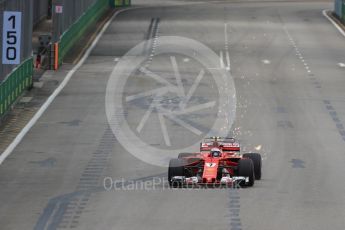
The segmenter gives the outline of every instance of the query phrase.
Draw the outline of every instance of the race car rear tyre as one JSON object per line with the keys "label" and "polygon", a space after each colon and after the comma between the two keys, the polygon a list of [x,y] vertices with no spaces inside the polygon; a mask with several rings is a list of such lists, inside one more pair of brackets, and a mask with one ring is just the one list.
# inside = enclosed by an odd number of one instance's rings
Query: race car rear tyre
{"label": "race car rear tyre", "polygon": [[241,159],[240,161],[239,159],[238,172],[238,176],[249,177],[249,181],[247,184],[244,182],[239,184],[241,185],[252,186],[254,185],[255,177],[254,172],[254,168],[253,161],[250,159]]}
{"label": "race car rear tyre", "polygon": [[253,162],[254,168],[255,180],[260,180],[261,178],[262,162],[262,158],[260,154],[258,153],[246,153],[242,155],[244,158],[248,158],[252,160]]}
{"label": "race car rear tyre", "polygon": [[179,153],[178,158],[182,158],[195,156],[197,154],[191,153]]}
{"label": "race car rear tyre", "polygon": [[186,162],[182,159],[171,159],[169,163],[168,175],[168,179],[170,187],[180,187],[182,184],[179,182],[173,182],[172,179],[173,177],[178,176],[185,176],[184,167],[184,162]]}

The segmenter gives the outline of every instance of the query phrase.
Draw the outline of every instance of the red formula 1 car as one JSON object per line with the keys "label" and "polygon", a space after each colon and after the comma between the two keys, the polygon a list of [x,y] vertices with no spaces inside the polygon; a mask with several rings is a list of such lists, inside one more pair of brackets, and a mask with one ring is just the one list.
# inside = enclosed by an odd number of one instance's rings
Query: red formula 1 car
{"label": "red formula 1 car", "polygon": [[240,144],[235,138],[228,138],[212,137],[210,138],[206,138],[200,145],[200,153],[180,153],[177,159],[171,159],[169,163],[168,179],[171,187],[194,186],[226,186],[233,187],[234,185],[249,186],[253,186],[255,180],[261,180],[261,173],[262,159],[260,154],[256,153],[250,153],[240,154]]}

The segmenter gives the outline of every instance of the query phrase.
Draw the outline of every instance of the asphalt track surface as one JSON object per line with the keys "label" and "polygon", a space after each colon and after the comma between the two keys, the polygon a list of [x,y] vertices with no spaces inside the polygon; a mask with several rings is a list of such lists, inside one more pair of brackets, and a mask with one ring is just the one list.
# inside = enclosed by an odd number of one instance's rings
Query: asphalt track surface
{"label": "asphalt track surface", "polygon": [[[125,11],[116,17],[82,67],[77,71],[68,84],[11,155],[0,167],[0,229],[127,229],[232,229],[261,230],[274,229],[301,229],[306,230],[343,229],[345,225],[345,186],[343,180],[345,173],[345,131],[343,123],[345,119],[345,69],[337,64],[345,62],[345,39],[322,15],[321,10],[332,7],[332,2],[280,2],[276,1],[260,2],[176,2],[177,6],[150,7]],[[113,134],[107,120],[105,105],[105,94],[109,77],[120,58],[135,45],[150,38],[157,38],[156,43],[146,42],[141,55],[148,58],[142,65],[159,74],[170,83],[176,85],[172,64],[174,57],[179,67],[183,89],[190,90],[202,67],[190,57],[174,54],[155,56],[155,44],[159,47],[159,38],[163,36],[178,36],[190,38],[206,45],[218,55],[222,52],[224,66],[218,58],[216,68],[229,67],[235,83],[237,102],[236,118],[232,128],[233,135],[240,139],[245,151],[259,151],[263,156],[263,179],[255,183],[254,187],[237,190],[208,189],[204,190],[172,190],[166,188],[166,181],[149,190],[129,187],[108,191],[103,186],[104,178],[122,179],[142,183],[166,178],[167,168],[152,165],[138,159],[128,152]],[[211,129],[217,113],[211,107],[182,118],[183,124],[160,117],[157,109],[153,111],[138,133],[138,127],[150,105],[150,99],[124,100],[126,121],[134,132],[149,145],[159,149],[178,149],[198,140],[198,136],[190,130],[188,124],[204,134]],[[205,69],[205,74],[190,100],[193,105],[216,101],[220,94],[217,89],[214,80]],[[120,94],[128,96],[154,89],[162,84],[140,72],[134,72]],[[171,93],[158,100],[163,108],[170,109],[180,103],[180,97]],[[227,50],[230,58],[230,66],[226,57]]]}

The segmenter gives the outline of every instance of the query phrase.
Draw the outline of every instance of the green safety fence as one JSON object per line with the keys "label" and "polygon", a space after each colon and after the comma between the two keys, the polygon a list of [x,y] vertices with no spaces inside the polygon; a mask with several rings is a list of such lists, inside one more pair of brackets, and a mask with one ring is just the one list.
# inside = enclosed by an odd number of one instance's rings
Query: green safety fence
{"label": "green safety fence", "polygon": [[62,34],[59,44],[59,54],[58,61],[59,65],[61,65],[64,57],[65,57],[68,52],[73,46],[81,37],[91,24],[96,22],[109,7],[109,0],[98,0],[95,4],[88,9],[66,32]]}
{"label": "green safety fence", "polygon": [[10,109],[10,107],[23,92],[25,90],[30,87],[31,87],[32,83],[33,67],[33,58],[29,58],[16,68],[12,72],[0,85],[0,118]]}
{"label": "green safety fence", "polygon": [[343,15],[342,11],[343,5],[343,0],[335,0],[334,3],[334,12],[336,16],[340,19],[342,18],[342,13]]}
{"label": "green safety fence", "polygon": [[130,6],[131,4],[131,0],[110,0],[110,3],[112,7],[123,7]]}

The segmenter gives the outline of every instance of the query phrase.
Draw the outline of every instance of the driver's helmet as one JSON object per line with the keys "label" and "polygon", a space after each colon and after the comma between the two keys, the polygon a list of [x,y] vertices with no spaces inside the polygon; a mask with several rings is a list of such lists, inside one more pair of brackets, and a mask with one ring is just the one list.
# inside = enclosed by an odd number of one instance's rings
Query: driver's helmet
{"label": "driver's helmet", "polygon": [[220,149],[216,148],[212,148],[211,151],[211,156],[214,157],[220,157],[221,156],[221,152]]}

